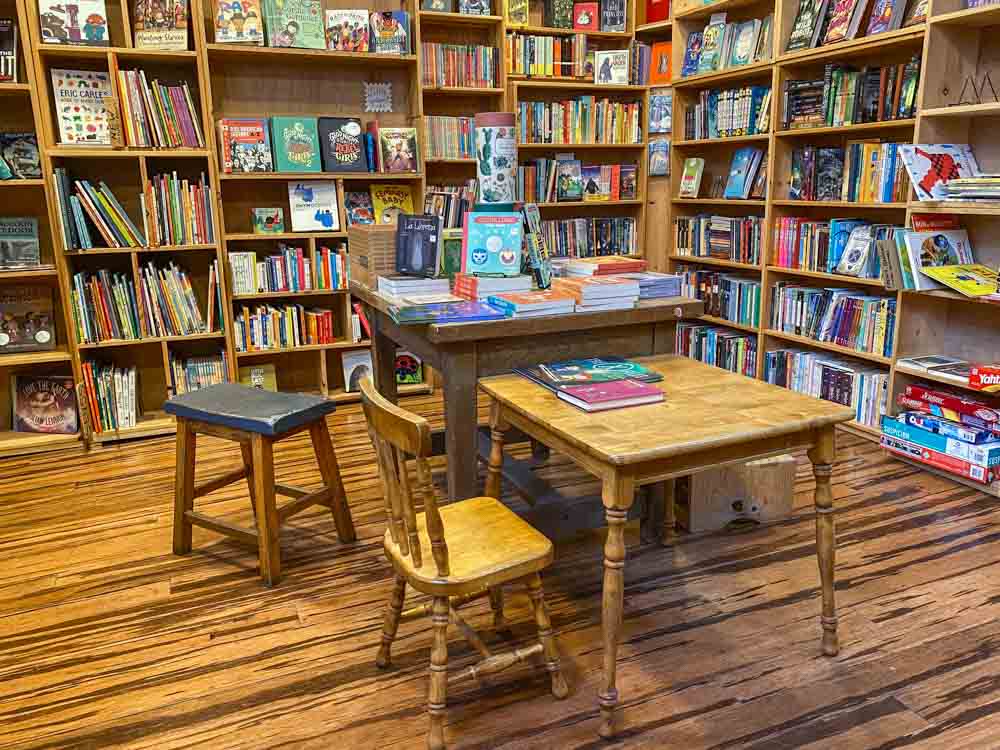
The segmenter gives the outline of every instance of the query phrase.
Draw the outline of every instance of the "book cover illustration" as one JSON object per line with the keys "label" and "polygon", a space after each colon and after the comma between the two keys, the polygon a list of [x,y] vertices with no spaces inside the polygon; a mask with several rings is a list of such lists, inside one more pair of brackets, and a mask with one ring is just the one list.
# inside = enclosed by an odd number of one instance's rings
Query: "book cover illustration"
{"label": "book cover illustration", "polygon": [[292,182],[288,183],[288,193],[292,232],[328,232],[340,230],[336,183],[332,181],[314,180],[316,181]]}
{"label": "book cover illustration", "polygon": [[468,274],[514,276],[520,273],[523,231],[520,212],[470,212],[465,214],[463,230],[463,256],[462,271]]}
{"label": "book cover illustration", "polygon": [[662,381],[663,375],[637,362],[611,356],[576,359],[542,364],[529,368],[515,368],[515,371],[528,370],[532,371],[531,379],[541,379],[553,386],[582,385],[611,382],[625,379],[649,383]]}
{"label": "book cover illustration", "polygon": [[458,0],[458,13],[465,15],[491,15],[491,5],[490,0]]}
{"label": "book cover illustration", "polygon": [[397,384],[419,384],[423,382],[422,360],[417,356],[409,351],[401,350],[396,353],[395,360],[395,372]]}
{"label": "book cover illustration", "polygon": [[942,200],[948,198],[944,187],[951,179],[973,177],[980,174],[979,168],[971,149],[967,144],[901,144],[897,147],[919,200]]}
{"label": "book cover illustration", "polygon": [[370,48],[370,38],[369,15],[366,9],[349,10],[327,9],[325,15],[327,49],[334,50],[356,52],[368,52]]}
{"label": "book cover illustration", "polygon": [[545,25],[552,28],[573,29],[573,0],[551,0],[545,3]]}
{"label": "book cover illustration", "polygon": [[7,17],[0,17],[0,82],[17,82],[18,70],[18,28],[13,18]]}
{"label": "book cover illustration", "polygon": [[10,171],[12,177],[20,179],[38,179],[42,177],[37,139],[34,133],[20,132],[11,132],[9,133],[0,133],[0,158]]}
{"label": "book cover illustration", "polygon": [[668,176],[670,169],[670,140],[666,138],[651,138],[648,145],[648,154],[649,162],[648,164],[649,176]]}
{"label": "book cover illustration", "polygon": [[216,12],[214,22],[216,43],[247,44],[262,46],[264,42],[264,34],[263,17],[259,0],[217,0]]}
{"label": "book cover illustration", "polygon": [[252,208],[253,230],[253,234],[280,234],[285,232],[284,213],[283,208],[279,207],[269,207],[267,208]]}
{"label": "book cover illustration", "polygon": [[326,44],[322,3],[318,0],[263,0],[265,23],[269,46],[291,48],[324,49]]}
{"label": "book cover illustration", "polygon": [[961,293],[967,297],[983,297],[998,294],[997,280],[998,276],[997,271],[981,264],[961,264],[959,265],[925,266],[921,268],[921,273],[942,284]]}
{"label": "book cover illustration", "polygon": [[370,49],[376,53],[404,55],[410,53],[410,31],[409,14],[403,11],[373,12],[370,17],[370,28],[371,36]]}
{"label": "book cover illustration", "polygon": [[625,0],[601,0],[600,6],[601,12],[601,26],[600,28],[602,32],[624,32],[626,25],[626,13]]}
{"label": "book cover illustration", "polygon": [[651,90],[649,100],[649,118],[648,129],[650,133],[672,133],[672,90]]}
{"label": "book cover illustration", "polygon": [[621,165],[620,172],[620,200],[635,200],[637,193],[637,181],[638,167],[635,165]]}
{"label": "book cover illustration", "polygon": [[56,343],[53,292],[52,287],[27,285],[0,286],[0,354],[16,352],[50,350],[54,349]]}
{"label": "book cover illustration", "polygon": [[610,200],[610,186],[605,179],[600,165],[587,165],[582,167],[581,173],[584,195],[584,201],[589,202],[597,202]]}
{"label": "book cover illustration", "polygon": [[423,11],[455,13],[455,0],[421,0],[420,9]]}
{"label": "book cover illustration", "polygon": [[396,269],[398,273],[432,278],[437,274],[439,260],[438,255],[440,242],[441,218],[435,215],[411,215],[403,214],[398,217],[396,235]]}
{"label": "book cover illustration", "polygon": [[653,43],[651,51],[651,61],[649,77],[649,84],[653,86],[660,85],[669,86],[672,75],[672,65],[671,61],[672,49],[672,43],[668,41]]}
{"label": "book cover illustration", "polygon": [[106,102],[114,97],[109,73],[105,71],[77,70],[54,68],[50,70],[55,108],[59,127],[60,144],[94,144],[111,145],[109,109]]}
{"label": "book cover illustration", "polygon": [[507,26],[518,27],[526,26],[529,21],[529,5],[528,0],[503,0]]}
{"label": "book cover illustration", "polygon": [[13,431],[20,432],[54,434],[76,434],[79,430],[79,422],[76,395],[72,376],[38,376],[16,375],[12,377],[13,417]]}
{"label": "book cover illustration", "polygon": [[360,384],[363,379],[372,377],[373,368],[371,352],[368,350],[347,352],[342,353],[342,362],[345,392],[360,392]]}
{"label": "book cover illustration", "polygon": [[573,8],[573,29],[580,31],[599,31],[599,26],[600,18],[598,2],[575,2]]}
{"label": "book cover illustration", "polygon": [[760,29],[759,22],[751,20],[739,24],[736,29],[728,64],[733,67],[746,65],[752,62],[757,35]]}
{"label": "book cover illustration", "polygon": [[688,36],[684,59],[682,65],[681,77],[684,77],[696,74],[698,71],[703,44],[703,32],[691,32]]}
{"label": "book cover illustration", "polygon": [[371,184],[371,196],[376,223],[382,225],[393,225],[397,223],[398,216],[403,213],[413,214],[413,199],[410,185],[399,185],[391,183]]}
{"label": "book cover illustration", "polygon": [[926,21],[929,4],[929,0],[913,0],[907,10],[903,25],[905,27],[922,23]]}
{"label": "book cover illustration", "polygon": [[275,392],[277,391],[277,382],[275,365],[272,363],[239,367],[238,374],[240,384],[252,388]]}
{"label": "book cover illustration", "polygon": [[875,0],[869,20],[866,32],[866,36],[877,34],[897,29],[902,21],[902,11],[906,4],[905,0]]}
{"label": "book cover illustration", "polygon": [[39,0],[38,8],[40,25],[40,31],[43,43],[95,46],[109,46],[107,13],[104,0],[76,0],[76,2],[61,2],[57,0]]}
{"label": "book cover illustration", "polygon": [[357,118],[320,117],[318,121],[319,138],[321,146],[323,170],[330,172],[368,172],[368,165],[364,145],[364,136],[361,125],[361,121]]}
{"label": "book cover illustration", "polygon": [[32,268],[40,265],[39,227],[37,217],[0,217],[0,269]]}
{"label": "book cover illustration", "polygon": [[859,0],[836,0],[827,28],[823,43],[828,44],[840,41],[847,38],[852,19]]}
{"label": "book cover illustration", "polygon": [[722,62],[721,56],[724,36],[726,27],[724,14],[713,15],[703,32],[702,46],[697,69],[697,73],[706,73],[718,70]]}
{"label": "book cover illustration", "polygon": [[700,186],[705,164],[705,159],[698,157],[690,157],[685,160],[679,191],[679,197],[686,198],[694,198],[698,197]]}
{"label": "book cover illustration", "polygon": [[460,301],[425,304],[418,307],[404,308],[390,308],[390,313],[397,323],[443,324],[458,322],[467,322],[502,319],[506,317],[502,311],[484,302],[478,301]]}
{"label": "book cover illustration", "polygon": [[417,151],[417,138],[416,129],[412,127],[380,127],[378,131],[382,171],[389,173],[414,173],[418,172]]}
{"label": "book cover illustration", "polygon": [[483,204],[510,204],[514,202],[515,176],[517,161],[517,150],[513,113],[489,113],[477,113],[474,123],[475,152],[476,158],[476,175],[479,187],[478,200]]}
{"label": "book cover illustration", "polygon": [[134,11],[132,18],[135,44],[137,48],[168,50],[188,50],[188,0],[135,0]]}
{"label": "book cover illustration", "polygon": [[726,199],[741,199],[746,196],[751,169],[761,152],[751,147],[744,147],[739,149],[734,153],[724,194]]}
{"label": "book cover illustration", "polygon": [[244,119],[224,119],[219,121],[220,139],[220,147],[222,151],[223,171],[229,173],[273,172],[273,162],[268,121],[262,118],[246,118]]}
{"label": "book cover illustration", "polygon": [[627,85],[629,78],[629,49],[604,51],[599,50],[595,52],[595,83],[610,85]]}
{"label": "book cover illustration", "polygon": [[582,168],[580,160],[566,160],[557,162],[556,189],[556,201],[581,201],[583,197]]}
{"label": "book cover illustration", "polygon": [[272,136],[275,147],[275,169],[280,172],[319,172],[323,169],[316,118],[273,116],[271,120]]}
{"label": "book cover illustration", "polygon": [[841,197],[842,184],[845,165],[845,153],[843,149],[838,147],[820,147],[817,153],[816,200],[821,201],[839,201]]}
{"label": "book cover illustration", "polygon": [[819,16],[822,0],[799,0],[799,4],[785,52],[789,52],[810,47],[816,26],[821,20]]}
{"label": "book cover illustration", "polygon": [[372,197],[366,189],[365,191],[345,191],[344,197],[346,218],[348,226],[358,225],[375,224],[375,211],[373,206]]}
{"label": "book cover illustration", "polygon": [[439,261],[438,278],[447,278],[452,282],[457,274],[461,272],[462,258],[462,228],[457,228],[442,229],[441,250],[439,254]]}

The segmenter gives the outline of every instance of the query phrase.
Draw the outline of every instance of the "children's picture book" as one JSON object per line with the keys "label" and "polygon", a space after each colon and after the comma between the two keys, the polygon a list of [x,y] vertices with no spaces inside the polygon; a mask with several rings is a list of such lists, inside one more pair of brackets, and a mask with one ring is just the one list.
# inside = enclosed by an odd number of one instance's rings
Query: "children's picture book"
{"label": "children's picture book", "polygon": [[545,25],[551,28],[573,29],[573,0],[551,0],[545,3],[544,21]]}
{"label": "children's picture book", "polygon": [[581,161],[573,159],[557,161],[556,172],[556,201],[581,201],[583,197],[582,174]]}
{"label": "children's picture book", "polygon": [[635,200],[637,195],[637,175],[638,169],[637,165],[626,165],[622,164],[620,170],[620,200]]}
{"label": "children's picture book", "polygon": [[260,0],[217,0],[214,23],[215,27],[215,43],[260,45],[264,45],[264,29],[263,16],[260,5]]}
{"label": "children's picture book", "polygon": [[581,168],[581,175],[583,187],[583,200],[586,202],[597,202],[609,200],[610,186],[605,184],[602,178],[602,169],[601,165],[586,165]]}
{"label": "children's picture book", "polygon": [[104,0],[77,0],[73,2],[62,2],[58,0],[39,0],[38,7],[41,39],[43,43],[93,46],[110,46],[106,6]]}
{"label": "children's picture book", "polygon": [[417,149],[417,139],[416,128],[410,127],[380,127],[378,130],[380,154],[381,171],[389,173],[414,173],[418,172]]}
{"label": "children's picture book", "polygon": [[389,311],[392,318],[399,324],[441,324],[455,322],[465,322],[502,319],[506,316],[502,311],[484,302],[478,301],[457,301],[451,302],[433,303],[401,308],[391,307]]}
{"label": "children's picture book", "polygon": [[39,285],[11,285],[0,287],[0,355],[15,352],[50,350],[55,349],[56,341],[53,287]]}
{"label": "children's picture book", "polygon": [[457,274],[461,272],[462,256],[462,238],[463,232],[461,228],[448,228],[442,230],[441,249],[439,253],[439,268],[437,274],[438,278],[447,278],[452,282]]}
{"label": "children's picture book", "polygon": [[679,191],[679,197],[684,198],[694,198],[698,197],[702,176],[704,171],[705,159],[698,157],[690,157],[685,160]]}
{"label": "children's picture book", "polygon": [[252,208],[253,234],[279,234],[285,232],[284,213],[283,208],[279,207],[271,207],[267,208]]}
{"label": "children's picture book", "polygon": [[625,31],[626,23],[626,5],[625,0],[601,0],[600,5],[601,16],[600,29],[603,32],[621,32]]}
{"label": "children's picture book", "polygon": [[522,27],[528,25],[529,19],[529,4],[528,0],[501,0],[504,5],[504,11],[507,25],[513,27]]}
{"label": "children's picture book", "polygon": [[929,0],[911,0],[902,25],[907,27],[921,23],[926,22],[929,4]]}
{"label": "children's picture book", "polygon": [[397,223],[397,219],[400,214],[413,214],[413,199],[410,185],[390,183],[380,183],[370,185],[375,223],[382,225],[393,225]]}
{"label": "children's picture book", "polygon": [[951,179],[974,177],[979,175],[980,171],[971,147],[967,144],[898,144],[899,151],[919,200],[941,200],[947,197],[945,186]]}
{"label": "children's picture book", "polygon": [[849,31],[854,17],[859,6],[868,5],[860,0],[834,0],[834,4],[823,40],[823,44],[830,44],[850,38]]}
{"label": "children's picture book", "polygon": [[35,376],[22,374],[11,377],[12,406],[12,423],[14,432],[20,432],[54,434],[76,434],[79,430],[79,421],[74,383],[71,376]]}
{"label": "children's picture book", "polygon": [[396,270],[401,274],[433,278],[438,270],[438,255],[440,243],[441,217],[434,215],[415,215],[401,214],[397,220],[396,241]]}
{"label": "children's picture book", "polygon": [[368,165],[364,145],[364,133],[359,119],[347,117],[320,117],[317,122],[321,147],[323,170],[329,172],[368,172]]}
{"label": "children's picture book", "polygon": [[0,217],[0,270],[32,268],[40,265],[39,225],[37,217]]}
{"label": "children's picture book", "polygon": [[960,265],[927,266],[921,267],[921,273],[942,284],[970,298],[983,297],[997,295],[998,291],[997,284],[998,275],[996,270],[981,264],[962,264]]}
{"label": "children's picture book", "polygon": [[107,100],[114,98],[109,73],[105,71],[79,70],[52,68],[50,72],[56,115],[59,127],[60,143],[91,145],[96,144],[111,145],[110,126],[110,118]]}
{"label": "children's picture book", "polygon": [[905,246],[906,258],[900,260],[911,270],[912,288],[919,291],[942,288],[941,284],[921,272],[926,267],[968,265],[975,262],[967,231],[963,229],[936,229],[927,231],[904,231],[902,240]]}
{"label": "children's picture book", "polygon": [[703,32],[692,32],[688,35],[684,58],[682,65],[681,76],[684,77],[696,74],[698,71],[703,43]]}
{"label": "children's picture book", "polygon": [[412,352],[401,350],[396,353],[395,360],[395,371],[397,384],[418,384],[423,382],[422,360]]}
{"label": "children's picture book", "polygon": [[370,37],[369,14],[368,9],[346,10],[328,8],[325,12],[325,22],[327,49],[354,52],[368,52],[370,48]]}
{"label": "children's picture book", "polygon": [[361,380],[372,376],[373,370],[371,351],[366,349],[361,351],[344,352],[341,357],[343,370],[345,392],[359,392]]}
{"label": "children's picture book", "polygon": [[672,44],[669,40],[653,43],[651,50],[651,61],[649,77],[649,85],[653,86],[662,85],[669,86],[672,75],[672,65],[671,61],[672,49]]}
{"label": "children's picture book", "polygon": [[865,35],[868,36],[898,29],[901,26],[906,5],[906,0],[875,0],[868,23]]}
{"label": "children's picture book", "polygon": [[598,2],[575,2],[573,8],[573,29],[580,31],[599,31],[600,11]]}
{"label": "children's picture book", "polygon": [[326,45],[322,2],[318,0],[262,0],[268,44],[272,47],[324,49]]}
{"label": "children's picture book", "polygon": [[712,15],[703,32],[702,46],[698,64],[698,73],[706,73],[714,71],[720,68],[723,62],[722,57],[723,38],[726,30],[726,17],[724,13]]}
{"label": "children's picture book", "polygon": [[0,17],[0,82],[18,82],[18,54],[19,50],[18,35],[18,27],[13,18],[7,17]]}
{"label": "children's picture book", "polygon": [[224,173],[272,172],[274,168],[273,164],[269,124],[266,118],[225,118],[218,121],[218,125],[222,167]]}
{"label": "children's picture book", "polygon": [[491,4],[490,0],[458,0],[458,13],[465,15],[491,15]]}
{"label": "children's picture book", "polygon": [[649,133],[671,133],[672,127],[672,89],[655,89],[650,91],[649,104],[650,109],[648,128]]}
{"label": "children's picture book", "polygon": [[760,31],[760,20],[750,20],[737,25],[735,29],[728,62],[729,66],[733,67],[746,65],[752,62],[758,35]]}
{"label": "children's picture book", "polygon": [[188,50],[188,0],[135,0],[132,24],[136,48],[168,50]]}
{"label": "children's picture book", "polygon": [[287,183],[291,222],[292,232],[328,232],[340,230],[336,183],[330,179]]}
{"label": "children's picture book", "polygon": [[323,168],[316,118],[308,117],[273,116],[271,120],[272,140],[274,144],[275,167],[277,172],[321,172]]}
{"label": "children's picture book", "polygon": [[371,35],[370,50],[377,53],[402,55],[410,53],[410,25],[409,14],[404,11],[373,12],[370,17],[370,31]]}
{"label": "children's picture book", "polygon": [[596,50],[595,55],[595,83],[609,85],[627,85],[629,81],[629,50]]}
{"label": "children's picture book", "polygon": [[266,363],[257,365],[243,366],[239,368],[238,375],[240,384],[252,388],[275,392],[277,391],[277,382],[275,365],[272,363]]}
{"label": "children's picture book", "polygon": [[455,0],[421,0],[420,8],[422,11],[456,13],[455,6]]}
{"label": "children's picture book", "polygon": [[12,175],[1,179],[40,179],[42,175],[37,139],[34,133],[24,132],[8,132],[0,134],[0,158],[10,171]]}
{"label": "children's picture book", "polygon": [[648,145],[649,156],[648,171],[650,176],[668,176],[670,171],[670,139],[659,137],[657,138],[651,138]]}
{"label": "children's picture book", "polygon": [[463,253],[462,272],[467,274],[513,276],[520,274],[522,240],[523,236],[521,214],[517,212],[467,212],[464,217],[463,234]]}
{"label": "children's picture book", "polygon": [[348,226],[356,225],[375,224],[375,214],[371,194],[366,190],[359,191],[345,191],[344,197],[345,203],[345,213]]}

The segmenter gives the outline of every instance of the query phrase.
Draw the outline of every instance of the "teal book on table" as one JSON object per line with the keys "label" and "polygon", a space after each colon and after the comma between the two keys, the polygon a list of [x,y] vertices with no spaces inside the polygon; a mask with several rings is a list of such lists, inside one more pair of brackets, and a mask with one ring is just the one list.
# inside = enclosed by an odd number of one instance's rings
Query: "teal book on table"
{"label": "teal book on table", "polygon": [[465,215],[463,237],[462,272],[473,275],[504,276],[514,276],[520,274],[521,262],[521,251],[523,234],[521,214],[517,212],[470,212]]}
{"label": "teal book on table", "polygon": [[322,160],[316,118],[307,117],[272,116],[271,121],[272,146],[274,153],[275,170],[279,172],[317,173],[322,171]]}

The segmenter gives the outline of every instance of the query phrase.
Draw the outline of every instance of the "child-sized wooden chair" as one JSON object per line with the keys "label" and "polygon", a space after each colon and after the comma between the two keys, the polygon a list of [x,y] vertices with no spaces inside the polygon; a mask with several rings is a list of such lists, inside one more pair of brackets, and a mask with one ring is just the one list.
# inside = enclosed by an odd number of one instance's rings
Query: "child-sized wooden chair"
{"label": "child-sized wooden chair", "polygon": [[[434,750],[444,749],[444,719],[448,681],[447,626],[452,621],[482,658],[478,663],[451,676],[451,682],[492,674],[541,655],[551,676],[551,691],[557,699],[568,696],[568,688],[560,670],[558,651],[545,604],[539,572],[553,561],[553,547],[549,540],[493,497],[477,497],[437,507],[427,459],[431,453],[431,433],[428,421],[387,401],[377,392],[369,378],[361,382],[363,404],[383,486],[388,524],[383,547],[395,571],[395,586],[385,614],[381,646],[375,663],[384,669],[390,662],[390,649],[402,617],[406,585],[433,597],[430,607],[416,607],[406,613],[406,618],[430,612],[433,631],[428,709],[430,716],[428,747]],[[461,605],[489,593],[497,622],[502,622],[502,587],[505,583],[526,585],[536,620],[539,642],[504,653],[493,653],[457,611]],[[407,458],[414,457],[415,479],[407,470]],[[417,514],[414,500],[422,501],[424,511]]]}

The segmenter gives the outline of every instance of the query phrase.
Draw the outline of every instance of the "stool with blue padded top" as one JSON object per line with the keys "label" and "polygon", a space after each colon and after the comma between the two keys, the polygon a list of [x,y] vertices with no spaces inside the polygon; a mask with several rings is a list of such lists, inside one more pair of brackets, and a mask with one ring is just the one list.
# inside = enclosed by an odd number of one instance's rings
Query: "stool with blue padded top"
{"label": "stool with blue padded top", "polygon": [[[179,395],[166,402],[164,410],[177,417],[177,438],[173,550],[178,556],[190,552],[192,547],[192,527],[196,525],[258,546],[261,577],[268,586],[277,584],[281,576],[279,532],[284,521],[312,505],[321,504],[330,507],[341,542],[354,542],[356,534],[345,494],[338,464],[324,417],[336,409],[335,403],[321,397],[295,393],[277,393],[226,383]],[[315,492],[274,482],[273,444],[305,430],[309,431],[317,461],[325,486]],[[248,483],[257,529],[250,529],[194,511],[194,499],[245,478]],[[206,434],[240,443],[244,466],[214,480],[195,486],[196,434]],[[277,508],[275,494],[293,497],[291,501]]]}

